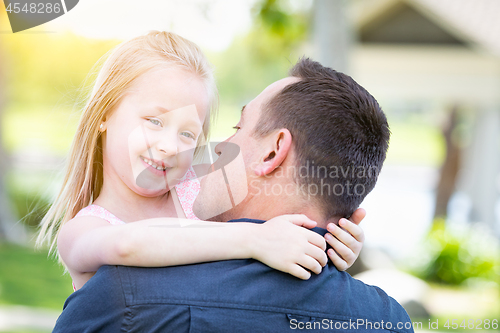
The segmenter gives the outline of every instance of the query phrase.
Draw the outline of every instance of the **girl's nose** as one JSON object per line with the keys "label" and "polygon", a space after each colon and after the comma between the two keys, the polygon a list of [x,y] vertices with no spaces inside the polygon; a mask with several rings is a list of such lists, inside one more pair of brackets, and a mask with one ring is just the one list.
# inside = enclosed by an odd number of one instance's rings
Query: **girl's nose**
{"label": "girl's nose", "polygon": [[158,151],[164,155],[166,156],[164,157],[174,156],[178,153],[177,148],[178,147],[174,144],[170,144],[164,145],[166,144],[160,145],[160,143],[157,147]]}
{"label": "girl's nose", "polygon": [[163,149],[165,148],[160,148],[157,150],[167,156],[172,156],[176,154],[177,152],[176,150],[167,148]]}
{"label": "girl's nose", "polygon": [[166,135],[157,141],[156,145],[157,151],[161,153],[166,157],[175,156],[178,152],[177,139],[175,135]]}

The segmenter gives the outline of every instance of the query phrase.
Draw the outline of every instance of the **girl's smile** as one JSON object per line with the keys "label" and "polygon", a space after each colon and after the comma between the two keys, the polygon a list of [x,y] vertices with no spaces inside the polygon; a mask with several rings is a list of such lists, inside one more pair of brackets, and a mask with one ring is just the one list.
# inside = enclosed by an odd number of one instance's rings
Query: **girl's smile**
{"label": "girl's smile", "polygon": [[140,156],[140,158],[143,162],[146,168],[146,170],[148,170],[154,174],[160,176],[165,176],[170,169],[172,169],[172,167],[167,165],[163,162],[155,161],[153,163],[153,161],[142,156]]}

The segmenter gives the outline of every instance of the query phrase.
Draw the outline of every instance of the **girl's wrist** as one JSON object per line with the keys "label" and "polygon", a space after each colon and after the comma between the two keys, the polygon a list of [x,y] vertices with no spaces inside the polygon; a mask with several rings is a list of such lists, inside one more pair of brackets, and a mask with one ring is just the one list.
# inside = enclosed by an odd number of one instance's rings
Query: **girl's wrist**
{"label": "girl's wrist", "polygon": [[231,228],[232,228],[231,237],[234,242],[232,246],[233,246],[235,250],[235,258],[247,259],[251,258],[255,259],[256,255],[256,246],[257,234],[259,230],[259,225],[258,224],[243,222],[239,222],[232,225],[230,223],[225,224]]}
{"label": "girl's wrist", "polygon": [[259,251],[259,240],[262,238],[258,236],[261,234],[262,225],[254,223],[247,223],[242,233],[243,237],[242,244],[245,249],[246,253],[246,258],[257,259],[255,260],[260,260]]}

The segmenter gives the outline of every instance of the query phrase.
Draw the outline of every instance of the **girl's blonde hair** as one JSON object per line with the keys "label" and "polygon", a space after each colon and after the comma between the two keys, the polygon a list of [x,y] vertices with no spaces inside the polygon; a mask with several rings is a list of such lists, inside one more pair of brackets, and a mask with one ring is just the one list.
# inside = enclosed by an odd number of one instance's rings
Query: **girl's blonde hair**
{"label": "girl's blonde hair", "polygon": [[[200,135],[201,140],[207,140],[210,123],[210,118],[214,119],[217,108],[218,95],[213,75],[212,67],[201,50],[196,44],[173,33],[167,32],[152,31],[146,35],[137,37],[122,43],[112,50],[100,69],[93,89],[81,116],[75,136],[70,149],[62,187],[50,208],[40,223],[40,231],[36,241],[37,247],[48,243],[52,254],[56,246],[57,235],[62,225],[71,219],[83,208],[89,205],[99,196],[103,183],[102,146],[99,127],[103,120],[108,117],[131,85],[139,76],[156,67],[173,65],[181,67],[198,75],[205,83],[210,99],[210,107],[203,125],[204,138]],[[199,142],[198,147],[202,146],[203,142]]]}

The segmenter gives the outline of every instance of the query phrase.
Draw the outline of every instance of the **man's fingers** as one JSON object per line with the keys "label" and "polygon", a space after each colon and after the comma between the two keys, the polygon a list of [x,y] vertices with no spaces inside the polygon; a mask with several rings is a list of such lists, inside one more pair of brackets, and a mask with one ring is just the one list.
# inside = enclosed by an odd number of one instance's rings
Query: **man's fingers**
{"label": "man's fingers", "polygon": [[359,225],[366,215],[366,211],[362,208],[358,208],[351,216],[351,217],[348,219],[354,223],[354,224]]}

